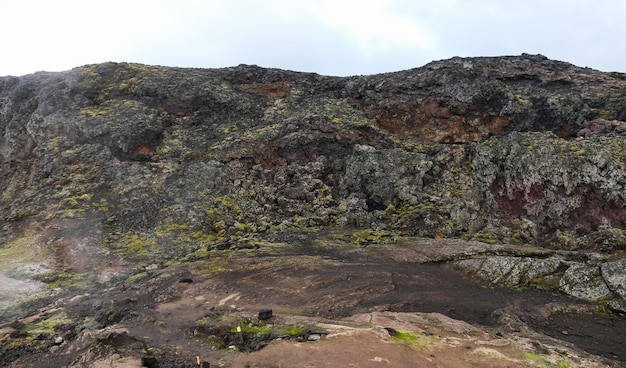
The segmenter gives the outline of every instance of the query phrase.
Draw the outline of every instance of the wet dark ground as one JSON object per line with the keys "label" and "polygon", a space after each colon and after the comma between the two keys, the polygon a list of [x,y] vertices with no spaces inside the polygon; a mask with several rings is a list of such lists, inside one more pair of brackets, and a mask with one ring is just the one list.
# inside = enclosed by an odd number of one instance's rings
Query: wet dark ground
{"label": "wet dark ground", "polygon": [[[626,318],[601,314],[596,305],[584,303],[561,293],[534,289],[516,290],[486,287],[467,279],[447,265],[417,265],[394,270],[397,289],[390,293],[368,298],[362,304],[364,308],[383,303],[389,305],[389,311],[406,312],[436,312],[444,314],[452,318],[483,326],[498,327],[499,317],[504,313],[512,314],[533,329],[549,336],[572,343],[590,353],[626,362]],[[579,307],[585,313],[548,312],[553,305]]]}
{"label": "wet dark ground", "polygon": [[[498,328],[503,314],[511,315],[534,330],[551,337],[571,343],[592,354],[615,360],[626,362],[626,317],[609,314],[596,304],[584,302],[554,290],[528,289],[517,290],[482,285],[445,263],[427,264],[398,262],[365,252],[357,253],[334,252],[309,248],[305,253],[319,255],[327,259],[341,262],[335,266],[325,266],[323,270],[324,280],[310,286],[302,300],[294,300],[290,302],[302,305],[315,305],[317,301],[332,295],[335,302],[323,310],[321,306],[314,307],[316,314],[333,318],[374,310],[384,310],[398,312],[437,312],[476,325]],[[295,269],[294,277],[315,280],[320,275],[320,270]],[[287,276],[292,272],[282,269],[277,275]],[[268,281],[276,276],[266,275]]]}

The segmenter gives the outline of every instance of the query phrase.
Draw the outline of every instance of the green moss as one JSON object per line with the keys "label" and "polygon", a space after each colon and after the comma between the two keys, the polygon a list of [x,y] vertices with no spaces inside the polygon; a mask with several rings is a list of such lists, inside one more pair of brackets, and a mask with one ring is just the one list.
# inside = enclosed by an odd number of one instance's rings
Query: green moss
{"label": "green moss", "polygon": [[626,235],[623,230],[616,228],[607,228],[589,233],[582,237],[576,239],[576,244],[578,248],[592,249],[604,252],[610,252],[622,249],[626,249]]}
{"label": "green moss", "polygon": [[[212,274],[222,272],[227,270],[228,262],[226,259],[219,257],[214,257],[206,259],[199,258],[203,262],[198,262],[191,267],[191,272],[197,275]],[[191,254],[195,254],[197,251]]]}
{"label": "green moss", "polygon": [[57,311],[46,318],[35,323],[26,326],[25,330],[29,335],[33,336],[37,336],[41,335],[48,336],[54,334],[56,328],[60,325],[64,325],[69,324],[72,322],[63,311]]}
{"label": "green moss", "polygon": [[194,231],[189,234],[189,237],[195,240],[203,242],[205,241],[209,241],[213,239],[212,235],[205,233],[201,231]]}
{"label": "green moss", "polygon": [[44,274],[36,277],[36,279],[47,284],[48,288],[53,289],[89,290],[93,286],[94,278],[95,278],[94,274],[89,272],[85,273],[76,273],[66,269],[59,265],[53,272]]}
{"label": "green moss", "polygon": [[563,359],[558,359],[556,362],[556,364],[557,368],[574,368],[574,366],[570,361]]}
{"label": "green moss", "polygon": [[219,127],[219,130],[224,134],[233,133],[231,132],[236,132],[240,129],[235,125],[223,125]]}
{"label": "green moss", "polygon": [[38,262],[45,262],[49,257],[47,249],[43,245],[37,235],[25,234],[16,238],[15,238],[4,244],[0,248],[0,272],[7,274],[15,273],[15,269],[23,265]]}
{"label": "green moss", "polygon": [[26,348],[35,349],[41,347],[45,347],[45,340],[37,340],[30,336],[20,338],[4,338],[0,339],[0,352],[3,351],[18,350]]}
{"label": "green moss", "polygon": [[223,316],[221,313],[213,313],[207,315],[200,319],[195,322],[195,326],[198,327],[213,327],[218,326],[224,323]]}
{"label": "green moss", "polygon": [[547,241],[548,245],[553,248],[559,249],[574,250],[577,246],[577,240],[575,235],[568,232],[564,232],[559,230],[557,230],[554,235],[548,238]]}
{"label": "green moss", "polygon": [[111,209],[111,205],[106,199],[102,198],[97,202],[93,203],[92,206],[95,209],[99,212],[106,213],[110,211]]}
{"label": "green moss", "polygon": [[[532,352],[525,352],[524,355],[526,359],[530,361],[532,366],[539,367],[545,367],[570,368],[574,368],[574,365],[568,360],[563,358],[555,359],[557,360],[549,359],[545,358]],[[560,351],[559,354],[563,355]]]}
{"label": "green moss", "polygon": [[104,64],[88,65],[81,68],[81,86],[83,93],[96,103],[100,104],[111,99],[126,95],[131,95],[135,94],[139,91],[142,81],[146,79],[148,73],[155,75],[159,72],[159,67],[127,63],[108,63]]}
{"label": "green moss", "polygon": [[601,317],[611,318],[616,316],[612,309],[607,302],[607,300],[601,298],[597,300],[598,310],[598,315],[603,316]]}
{"label": "green moss", "polygon": [[144,343],[141,350],[142,354],[155,357],[158,357],[163,355],[163,351],[160,349],[152,346],[148,344]]}
{"label": "green moss", "polygon": [[472,236],[470,240],[475,241],[491,244],[501,243],[502,241],[501,237],[497,234],[493,232],[487,231],[482,231],[478,233],[477,233]]}
{"label": "green moss", "polygon": [[[554,290],[558,290],[560,289],[560,285],[558,281],[550,281],[546,279],[540,278],[530,278],[527,283],[529,286],[533,286],[541,288],[546,288]],[[519,282],[523,284],[523,281]]]}
{"label": "green moss", "polygon": [[133,275],[129,277],[126,281],[126,282],[131,284],[142,280],[150,276],[151,275],[147,272],[140,272],[138,273]]}
{"label": "green moss", "polygon": [[392,336],[392,340],[397,343],[405,345],[415,349],[418,349],[426,347],[432,343],[433,338],[422,333],[402,331],[404,330],[393,329]]}
{"label": "green moss", "polygon": [[80,110],[80,116],[90,119],[97,119],[109,117],[118,114],[120,109],[124,108],[129,109],[127,108],[139,107],[138,102],[131,100],[107,100],[100,104],[85,107]]}
{"label": "green moss", "polygon": [[241,232],[246,232],[250,229],[250,225],[244,223],[236,222],[235,221],[234,227],[236,231]]}
{"label": "green moss", "polygon": [[518,245],[525,244],[527,240],[526,241],[526,237],[522,234],[518,232],[514,232],[511,237],[511,242],[514,244]]}
{"label": "green moss", "polygon": [[296,337],[301,335],[305,333],[308,329],[308,328],[303,326],[283,325],[284,326],[279,326],[275,328],[274,333],[277,335],[282,336],[286,335],[292,337]]}
{"label": "green moss", "polygon": [[538,365],[542,367],[549,365],[548,364],[547,360],[534,353],[530,352],[525,352],[524,355],[526,358],[536,365]]}
{"label": "green moss", "polygon": [[515,94],[514,97],[517,103],[518,103],[521,105],[527,105],[531,103],[529,99],[526,98],[526,96],[517,94]]}
{"label": "green moss", "polygon": [[71,207],[74,208],[81,206],[86,202],[90,201],[92,197],[92,195],[87,193],[84,193],[84,194],[73,196],[66,199],[67,204]]}
{"label": "green moss", "polygon": [[588,120],[602,119],[609,120],[613,119],[613,113],[607,110],[598,108],[592,108],[585,104],[582,109],[581,112],[586,118]]}
{"label": "green moss", "polygon": [[623,168],[626,168],[626,140],[621,138],[616,138],[614,139],[610,139],[605,142],[605,146],[617,161],[621,164]]}
{"label": "green moss", "polygon": [[[213,234],[207,234],[217,237],[212,239],[207,238],[205,239],[219,242],[224,240],[228,237],[234,239],[242,237],[255,232],[255,227],[251,224],[254,220],[250,218],[247,211],[243,211],[236,198],[229,196],[212,197],[208,194],[203,194],[203,197],[206,197],[206,208],[207,222],[212,225],[209,229]],[[245,203],[245,198],[241,201]]]}
{"label": "green moss", "polygon": [[164,226],[165,231],[172,233],[189,231],[190,227],[188,224],[169,223]]}
{"label": "green moss", "polygon": [[227,331],[232,334],[261,335],[278,337],[285,336],[294,337],[302,335],[310,329],[306,326],[292,325],[283,325],[267,324],[260,322],[254,322],[247,318],[236,317],[220,314],[222,313],[211,313],[196,321],[195,324],[196,327],[206,327],[213,330],[220,330]]}
{"label": "green moss", "polygon": [[0,336],[0,351],[26,348],[30,350],[40,349],[44,349],[52,345],[52,341],[48,338],[66,329],[65,325],[72,324],[72,322],[63,311],[57,310],[41,319],[31,323],[27,323],[21,331],[22,335],[19,337]]}
{"label": "green moss", "polygon": [[237,207],[232,197],[227,196],[220,196],[222,197],[217,197],[215,198],[215,202],[224,208],[233,210],[237,213],[241,212],[241,210],[238,206]]}
{"label": "green moss", "polygon": [[127,251],[132,254],[140,255],[146,255],[149,249],[154,248],[156,244],[155,242],[147,239],[147,238],[137,235],[132,235],[126,239],[126,243],[125,243]]}
{"label": "green moss", "polygon": [[206,247],[201,247],[196,250],[190,253],[183,257],[180,261],[181,263],[192,262],[209,259],[213,253],[214,252],[210,250]]}
{"label": "green moss", "polygon": [[203,231],[194,229],[191,225],[183,223],[173,223],[169,222],[164,225],[159,226],[153,230],[156,238],[163,239],[163,241],[170,242],[177,245],[180,249],[187,249],[190,251],[194,251],[200,248],[205,248],[208,244],[217,240],[216,234],[208,234]]}
{"label": "green moss", "polygon": [[298,229],[304,229],[308,227],[309,223],[309,219],[303,216],[298,215],[294,215],[289,224],[291,228]]}
{"label": "green moss", "polygon": [[442,206],[432,203],[421,203],[416,205],[398,206],[400,207],[389,206],[385,213],[388,220],[392,225],[393,230],[401,235],[416,236],[432,238],[436,237],[441,238],[452,236],[455,232],[454,225],[450,219],[449,212],[444,204]]}
{"label": "green moss", "polygon": [[236,326],[232,327],[230,330],[231,333],[256,334],[265,335],[269,335],[272,331],[272,326],[263,324],[254,323],[247,319],[243,319],[237,323]]}
{"label": "green moss", "polygon": [[268,324],[261,322],[254,322],[248,318],[235,317],[218,313],[212,313],[195,322],[196,329],[202,333],[205,331],[210,334],[209,341],[211,345],[219,349],[223,349],[237,341],[242,344],[237,348],[249,349],[245,342],[253,339],[257,341],[268,341],[279,338],[290,338],[302,336],[311,330],[309,327],[296,325],[284,325]]}
{"label": "green moss", "polygon": [[148,255],[148,252],[152,250],[157,246],[156,242],[150,239],[146,235],[132,234],[128,234],[120,237],[116,240],[112,246],[119,253],[131,258],[142,257]]}
{"label": "green moss", "polygon": [[355,231],[352,235],[352,241],[354,245],[361,246],[373,244],[389,244],[393,243],[397,240],[395,234],[387,231],[376,231],[374,230],[367,229],[363,230]]}

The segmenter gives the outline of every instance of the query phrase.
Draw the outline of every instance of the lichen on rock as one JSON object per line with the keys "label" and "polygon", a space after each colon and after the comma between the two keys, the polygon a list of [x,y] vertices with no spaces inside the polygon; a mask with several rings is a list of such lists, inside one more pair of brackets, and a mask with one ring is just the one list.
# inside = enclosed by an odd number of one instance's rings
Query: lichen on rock
{"label": "lichen on rock", "polygon": [[[405,237],[475,241],[492,250],[477,255],[459,251],[447,259],[489,283],[518,287],[554,288],[582,299],[608,301],[619,307],[625,301],[622,258],[626,249],[626,108],[626,81],[621,74],[601,72],[525,53],[519,56],[484,58],[457,58],[432,62],[420,68],[376,75],[339,78],[242,65],[223,69],[183,69],[123,63],[88,65],[64,72],[0,78],[0,169],[2,249],[28,234],[40,234],[57,281],[50,280],[49,285],[107,282],[189,260],[203,260],[222,250],[255,251],[295,232],[306,234],[342,232],[350,246],[361,248],[402,243]],[[544,248],[549,254],[498,253],[501,244]],[[76,262],[75,254],[88,255],[89,262]],[[458,247],[474,248],[469,242],[458,241]],[[313,242],[305,236],[302,244],[309,246]]]}

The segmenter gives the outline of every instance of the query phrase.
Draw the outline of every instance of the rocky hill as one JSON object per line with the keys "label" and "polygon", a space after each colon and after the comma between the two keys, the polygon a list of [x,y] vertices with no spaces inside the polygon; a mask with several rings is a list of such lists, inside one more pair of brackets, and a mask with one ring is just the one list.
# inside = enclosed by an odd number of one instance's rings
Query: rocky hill
{"label": "rocky hill", "polygon": [[[218,252],[235,256],[284,244],[311,244],[313,238],[332,240],[359,249],[404,246],[412,242],[454,239],[451,247],[419,262],[449,262],[484,282],[518,288],[539,288],[562,292],[599,305],[610,314],[626,313],[626,74],[601,72],[534,55],[448,59],[405,71],[368,76],[332,77],[244,65],[221,69],[186,69],[119,63],[88,65],[64,72],[0,78],[0,180],[1,196],[0,274],[7,288],[0,295],[5,324],[57,299],[83,291],[143,281],[139,276],[221,257]],[[41,290],[49,290],[25,304],[16,305],[16,296],[31,295]],[[9,337],[2,342],[6,351],[13,341]]]}

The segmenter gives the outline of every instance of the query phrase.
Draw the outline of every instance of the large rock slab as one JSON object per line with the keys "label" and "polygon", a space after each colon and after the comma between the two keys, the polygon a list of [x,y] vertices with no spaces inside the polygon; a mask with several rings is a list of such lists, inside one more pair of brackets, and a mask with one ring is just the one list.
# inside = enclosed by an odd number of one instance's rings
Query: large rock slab
{"label": "large rock slab", "polygon": [[622,260],[610,262],[603,263],[601,266],[601,274],[609,289],[613,292],[621,297],[621,298],[626,300],[626,259],[622,259]]}
{"label": "large rock slab", "polygon": [[559,283],[562,291],[568,294],[578,298],[590,301],[598,301],[596,300],[611,298],[613,294],[607,285],[600,272],[600,265],[574,264],[567,269],[564,274]]}
{"label": "large rock slab", "polygon": [[564,266],[564,260],[558,256],[550,257],[543,259],[531,257],[509,256],[485,256],[483,257],[475,258],[458,261],[454,263],[460,268],[473,273],[480,279],[492,284],[496,284],[511,287],[524,287],[529,285],[546,286],[557,284],[561,270]]}

